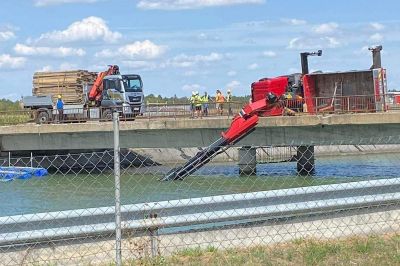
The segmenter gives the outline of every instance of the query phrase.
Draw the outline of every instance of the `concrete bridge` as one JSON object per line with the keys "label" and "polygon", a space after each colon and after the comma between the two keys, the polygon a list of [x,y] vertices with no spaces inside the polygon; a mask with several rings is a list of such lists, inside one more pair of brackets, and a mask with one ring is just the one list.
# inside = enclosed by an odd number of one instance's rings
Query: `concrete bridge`
{"label": "concrete bridge", "polygon": [[[400,113],[369,113],[367,114],[354,114],[319,116],[272,117],[261,118],[255,131],[239,142],[237,146],[251,145],[255,146],[270,145],[318,145],[331,144],[335,145],[346,144],[400,144]],[[113,147],[113,127],[111,122],[95,123],[90,122],[78,124],[52,124],[44,125],[28,124],[0,127],[0,148],[2,152],[31,151],[39,151],[44,150],[48,151],[109,149]],[[184,119],[144,120],[138,119],[134,121],[120,123],[120,134],[121,148],[164,148],[187,147],[202,147],[207,146],[219,137],[221,132],[227,129],[231,123],[229,118],[211,118],[209,119]]]}

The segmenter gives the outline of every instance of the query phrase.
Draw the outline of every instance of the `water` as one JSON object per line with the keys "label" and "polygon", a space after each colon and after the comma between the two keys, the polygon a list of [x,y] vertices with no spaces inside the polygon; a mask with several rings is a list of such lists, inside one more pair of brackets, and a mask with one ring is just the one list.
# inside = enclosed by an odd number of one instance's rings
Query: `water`
{"label": "water", "polygon": [[[238,168],[235,164],[209,165],[197,172],[195,176],[188,177],[184,181],[168,182],[161,182],[157,180],[169,169],[165,167],[157,167],[137,169],[130,169],[121,175],[121,190],[122,204],[165,200],[256,191],[305,186],[382,178],[389,178],[400,177],[398,166],[400,154],[381,154],[348,156],[335,156],[324,158],[316,158],[316,174],[312,177],[300,177],[296,175],[296,163],[261,164],[257,166],[257,176],[240,177]],[[114,204],[114,178],[112,173],[85,175],[87,174],[58,174],[43,178],[37,178],[0,183],[0,216],[14,215],[28,213],[42,212],[105,206],[110,206]]]}

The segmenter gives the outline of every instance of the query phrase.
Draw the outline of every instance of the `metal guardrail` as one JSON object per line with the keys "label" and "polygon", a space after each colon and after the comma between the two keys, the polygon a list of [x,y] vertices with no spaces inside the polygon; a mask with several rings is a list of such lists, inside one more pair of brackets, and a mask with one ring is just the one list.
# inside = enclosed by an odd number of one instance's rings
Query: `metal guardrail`
{"label": "metal guardrail", "polygon": [[[400,202],[400,178],[375,180],[355,182],[277,190],[215,196],[127,205],[121,206],[122,220],[122,230],[135,230],[151,232],[160,229],[226,222],[238,222],[251,219],[266,220],[284,216],[288,217],[311,214],[318,212],[326,212],[359,208],[396,203]],[[90,236],[109,235],[115,233],[114,207],[104,207],[100,208],[73,210],[67,211],[0,217],[0,246],[35,243],[41,242],[45,243],[64,238],[72,239],[81,236]],[[207,212],[202,211],[204,206],[207,206]],[[29,224],[29,230],[25,227]]]}
{"label": "metal guardrail", "polygon": [[[309,100],[300,99],[286,100],[286,107],[295,111],[303,115],[314,115],[330,113],[336,113],[340,114],[351,113],[381,112],[383,111],[400,109],[400,103],[396,103],[395,98],[397,94],[389,94],[382,95],[362,95],[346,96],[324,97],[315,97]],[[224,102],[222,113],[216,108],[216,103],[211,102],[202,104],[201,111],[197,112],[192,104],[188,103],[167,104],[159,103],[150,103],[146,104],[144,113],[140,115],[136,114],[122,114],[120,118],[123,121],[138,119],[181,118],[199,117],[202,118],[220,116],[231,118],[241,110],[248,102]],[[48,123],[83,122],[90,121],[111,121],[112,119],[110,108],[70,108],[64,110],[61,115],[55,110],[51,111]],[[34,110],[21,110],[19,111],[0,111],[0,125],[16,124],[20,123],[31,122],[37,120],[38,112]],[[377,108],[376,103],[377,98],[385,98],[385,104],[381,108]]]}

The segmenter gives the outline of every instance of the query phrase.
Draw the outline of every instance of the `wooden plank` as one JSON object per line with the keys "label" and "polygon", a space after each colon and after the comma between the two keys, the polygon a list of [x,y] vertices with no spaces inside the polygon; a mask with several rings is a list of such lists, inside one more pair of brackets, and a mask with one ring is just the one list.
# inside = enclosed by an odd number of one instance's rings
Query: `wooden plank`
{"label": "wooden plank", "polygon": [[61,94],[65,103],[83,103],[84,99],[83,91],[83,87],[85,83],[93,83],[97,77],[97,73],[84,70],[68,70],[70,71],[46,72],[38,72],[34,73],[33,80],[33,86],[32,91],[33,95],[39,96],[48,95],[52,95],[53,101],[57,101],[57,95]]}

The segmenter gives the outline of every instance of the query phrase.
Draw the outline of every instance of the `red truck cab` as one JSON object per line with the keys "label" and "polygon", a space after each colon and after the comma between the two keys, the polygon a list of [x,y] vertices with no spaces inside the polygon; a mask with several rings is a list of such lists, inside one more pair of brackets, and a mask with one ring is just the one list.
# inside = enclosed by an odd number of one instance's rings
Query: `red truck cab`
{"label": "red truck cab", "polygon": [[[267,94],[271,92],[272,93],[279,97],[289,93],[292,95],[303,97],[303,94],[300,79],[301,81],[301,74],[291,74],[293,75],[281,76],[273,78],[264,78],[252,83],[251,87],[252,97],[252,102],[259,101],[257,100],[265,99]],[[263,113],[262,116],[278,116],[283,114],[283,108],[279,106],[280,107],[275,107]]]}

